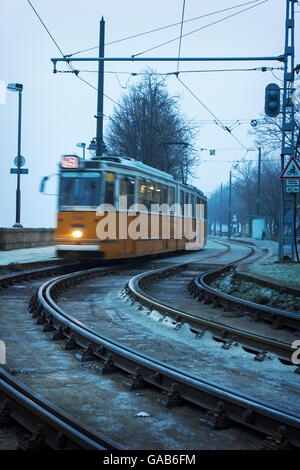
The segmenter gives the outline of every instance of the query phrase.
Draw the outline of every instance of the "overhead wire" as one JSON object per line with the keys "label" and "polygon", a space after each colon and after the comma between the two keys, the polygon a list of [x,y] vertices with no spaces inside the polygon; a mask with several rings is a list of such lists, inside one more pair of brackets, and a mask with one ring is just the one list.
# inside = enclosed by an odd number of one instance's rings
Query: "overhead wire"
{"label": "overhead wire", "polygon": [[182,13],[181,23],[180,34],[179,40],[178,55],[177,68],[177,72],[178,74],[179,67],[179,63],[181,48],[182,37],[183,27],[184,16],[185,6],[185,0],[183,0]]}
{"label": "overhead wire", "polygon": [[[182,35],[182,37],[185,37],[200,31],[214,25],[233,17],[251,9],[256,7],[269,1],[271,0],[263,0],[261,2],[244,9],[238,12],[232,14],[220,19],[201,27],[189,32]],[[132,55],[131,57],[136,57],[151,51],[178,40],[180,38],[178,37],[172,39],[147,49],[143,51]]]}
{"label": "overhead wire", "polygon": [[[179,71],[176,72],[177,78],[180,82],[205,109],[211,114],[224,130],[228,131],[232,136],[243,148],[247,150],[247,148],[240,141],[231,131],[228,127],[224,125],[220,119],[196,96],[178,76]],[[33,5],[30,0],[26,0],[43,26],[49,36],[59,51],[63,58],[68,58],[68,56],[64,54],[54,37],[50,32],[48,28],[37,11]],[[97,91],[98,91],[97,87],[96,87],[86,80],[79,76],[80,70],[75,70],[71,64],[67,60],[67,64],[70,70],[69,73],[72,72],[78,78],[87,85]],[[255,5],[246,9],[247,10],[254,7],[266,2],[270,0],[265,0],[257,4],[257,1],[247,2],[247,4],[256,3]],[[109,95],[104,94],[105,97],[116,105],[121,106],[120,104],[108,96]],[[181,38],[187,35],[193,33],[191,32],[184,35],[181,34]],[[183,25],[183,21],[184,7],[183,11],[181,24]],[[241,11],[231,16],[241,13],[246,10]],[[222,21],[227,18],[220,19],[216,22]],[[236,6],[226,9],[226,10],[238,7]],[[67,73],[69,71],[59,71]],[[113,73],[116,75],[116,72],[110,72]],[[184,1],[183,7],[185,4],[185,0]]]}
{"label": "overhead wire", "polygon": [[177,79],[189,92],[208,112],[210,114],[211,114],[224,130],[228,132],[241,146],[242,147],[247,150],[247,148],[232,132],[229,128],[229,127],[224,125],[220,119],[211,111],[197,95],[177,76]]}
{"label": "overhead wire", "polygon": [[[36,15],[46,31],[57,48],[63,57],[63,58],[67,58],[67,57],[63,52],[62,50],[53,36],[50,32],[44,21],[43,21],[41,17],[33,5],[30,0],[26,0]],[[86,80],[79,76],[79,70],[75,70],[73,66],[67,60],[67,64],[70,70],[65,72],[74,73],[76,77],[86,84],[97,91],[99,90],[96,87]],[[113,102],[118,105],[118,103],[114,100],[108,96],[104,94],[105,97],[109,100]]]}
{"label": "overhead wire", "polygon": [[[106,43],[105,46],[111,45],[146,35],[173,27],[177,26],[181,23],[179,22],[153,29],[140,33],[139,33],[116,40]],[[244,3],[223,9],[216,11],[211,12],[207,14],[195,17],[186,20],[182,23],[186,23],[194,21],[205,18],[210,16],[228,11],[237,8],[251,4],[259,2],[259,0],[252,0]],[[67,57],[71,57],[71,56],[97,49],[100,46],[94,46],[92,47],[68,54]]]}

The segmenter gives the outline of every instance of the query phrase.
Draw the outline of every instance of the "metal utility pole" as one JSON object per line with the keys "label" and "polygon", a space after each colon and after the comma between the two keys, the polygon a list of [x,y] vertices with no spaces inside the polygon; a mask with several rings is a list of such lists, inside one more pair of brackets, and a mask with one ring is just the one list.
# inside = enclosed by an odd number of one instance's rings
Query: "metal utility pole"
{"label": "metal utility pole", "polygon": [[258,216],[260,215],[260,194],[261,176],[261,148],[258,148],[259,153],[258,156],[258,171],[257,190],[257,200],[256,198],[257,207],[256,211]]}
{"label": "metal utility pole", "polygon": [[18,160],[18,164],[17,169],[18,167],[17,179],[16,202],[16,222],[14,226],[15,227],[22,227],[21,222],[20,224],[21,204],[21,191],[20,187],[21,161],[21,127],[22,105],[22,90],[19,90],[18,95],[19,95],[18,104],[18,155],[17,153]]}
{"label": "metal utility pole", "polygon": [[220,237],[222,237],[222,209],[223,211],[222,206],[222,184],[221,182],[221,186],[220,201]]}
{"label": "metal utility pole", "polygon": [[138,57],[134,56],[128,57],[106,57],[102,56],[98,57],[65,57],[51,58],[51,62],[53,63],[53,73],[57,73],[57,63],[60,62],[98,62],[110,61],[113,62],[119,61],[124,62],[151,62],[155,61],[160,62],[165,62],[176,61],[185,62],[189,61],[196,62],[208,62],[241,61],[277,61],[284,62],[286,56],[282,55],[276,56],[242,57],[172,57]]}
{"label": "metal utility pole", "polygon": [[[98,66],[98,89],[97,112],[96,119],[97,119],[96,142],[97,149],[96,152],[96,157],[102,156],[103,150],[103,110],[104,76],[104,61],[99,61]],[[99,57],[104,57],[105,33],[105,22],[103,16],[100,22],[99,49]]]}
{"label": "metal utility pole", "polygon": [[232,194],[231,195],[232,189],[232,173],[230,169],[229,187],[229,193],[228,210],[228,238],[232,237],[231,236],[231,220],[232,216],[231,212],[232,212],[231,204]]}
{"label": "metal utility pole", "polygon": [[18,83],[12,83],[7,85],[7,89],[14,92],[18,92],[18,142],[17,165],[17,178],[16,201],[16,221],[13,227],[16,228],[23,228],[20,222],[21,204],[21,194],[20,185],[21,165],[22,167],[21,158],[21,130],[22,108],[22,97],[23,85]]}
{"label": "metal utility pole", "polygon": [[[293,86],[294,76],[294,63],[295,53],[294,40],[295,18],[294,6],[297,0],[286,0],[286,18],[285,41],[284,66],[284,78],[282,108],[282,134],[281,157],[281,170],[284,170],[286,162],[284,157],[290,157],[294,155],[295,123],[294,116],[294,105],[292,97],[294,90]],[[285,193],[285,185],[283,179],[280,182],[280,207],[278,249],[278,260],[282,262],[284,257],[287,253],[292,260],[294,260],[295,244],[294,236],[295,230],[294,224],[295,222],[294,210],[295,212],[294,195]],[[289,213],[285,216],[284,214],[286,207],[289,207]],[[285,245],[289,246],[289,250],[285,253]]]}

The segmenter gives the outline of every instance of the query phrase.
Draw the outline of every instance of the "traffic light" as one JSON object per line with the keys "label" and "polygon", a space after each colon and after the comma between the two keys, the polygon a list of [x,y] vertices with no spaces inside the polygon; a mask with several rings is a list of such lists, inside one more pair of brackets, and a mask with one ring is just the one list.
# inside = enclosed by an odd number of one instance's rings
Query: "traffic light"
{"label": "traffic light", "polygon": [[280,110],[280,88],[277,84],[273,83],[267,85],[265,92],[265,111],[266,115],[271,117],[275,117],[279,114]]}

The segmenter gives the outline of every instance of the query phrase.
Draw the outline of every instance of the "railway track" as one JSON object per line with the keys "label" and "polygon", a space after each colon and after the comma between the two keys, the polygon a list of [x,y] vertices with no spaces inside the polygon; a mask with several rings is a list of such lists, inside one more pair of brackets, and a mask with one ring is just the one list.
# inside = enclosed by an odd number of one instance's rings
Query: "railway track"
{"label": "railway track", "polygon": [[14,422],[24,427],[27,431],[19,441],[17,445],[17,450],[103,450],[109,449],[114,450],[123,450],[124,448],[117,443],[103,435],[101,435],[78,421],[75,417],[71,416],[37,394],[23,384],[10,374],[4,370],[0,368],[0,426],[3,427],[11,424]]}
{"label": "railway track", "polygon": [[[6,434],[2,429],[14,422],[14,427],[20,425],[21,429],[20,434],[22,438],[13,439],[19,449],[108,449],[120,450],[125,448],[116,441],[88,426],[84,426],[69,413],[63,411],[48,400],[42,398],[40,393],[34,392],[32,388],[17,380],[13,375],[20,375],[22,380],[28,374],[35,373],[39,366],[32,363],[27,367],[31,356],[35,354],[30,352],[32,345],[29,340],[24,347],[16,356],[21,367],[7,367],[7,370],[0,369],[0,449],[2,440],[10,439],[10,433]],[[2,296],[2,317],[6,307],[8,298],[14,299],[14,310],[10,308],[12,316],[8,315],[10,329],[13,333],[9,333],[8,342],[14,341],[14,332],[19,328],[21,332],[30,329],[27,322],[20,328],[24,320],[17,317],[19,301],[26,302],[27,295],[36,290],[36,286],[44,279],[72,272],[78,269],[82,270],[89,268],[78,263],[60,264],[47,263],[47,266],[38,267],[33,263],[28,270],[20,272],[11,271],[0,279],[0,289]],[[97,269],[97,276],[101,275],[105,276],[111,274],[116,270],[120,271],[124,266],[120,265]],[[52,373],[52,368],[41,363],[41,374],[47,374],[49,369]],[[49,324],[45,324],[43,330],[55,333],[50,320]],[[1,338],[4,338],[6,325],[4,319]],[[26,340],[21,336],[17,340],[18,345]],[[35,349],[42,356],[39,343]],[[36,325],[43,324],[38,315]],[[65,350],[70,349],[70,345],[67,341]],[[56,333],[56,340],[60,335],[60,329]],[[71,274],[68,282],[73,283]],[[14,321],[17,322],[14,328]],[[19,360],[18,356],[24,360]],[[54,362],[58,362],[56,357]]]}
{"label": "railway track", "polygon": [[[88,279],[99,276],[99,270],[95,269],[84,272],[73,273],[48,282],[41,286],[38,293],[32,300],[30,304],[31,311],[44,323],[54,329],[59,337],[67,339],[67,347],[72,348],[81,347],[81,356],[97,359],[98,364],[104,373],[116,368],[125,371],[128,375],[126,382],[131,388],[137,388],[146,384],[157,387],[162,392],[158,400],[166,405],[176,405],[183,400],[208,410],[206,420],[214,427],[227,427],[231,421],[245,425],[268,436],[261,446],[270,447],[289,448],[289,445],[300,446],[300,425],[299,416],[281,408],[272,407],[265,402],[255,400],[249,396],[221,387],[192,375],[125,346],[121,343],[112,340],[91,329],[75,318],[69,315],[57,305],[57,300],[64,290]],[[170,266],[136,276],[128,284],[128,288],[134,300],[155,308],[174,317],[179,328],[184,320],[191,321],[186,313],[170,308],[147,297],[142,289],[141,284],[145,287],[145,283],[175,271],[182,268],[182,265]],[[286,359],[284,346],[276,344],[278,353],[278,347]],[[255,250],[251,249],[247,257],[254,254]],[[264,340],[260,338],[260,345]],[[249,335],[252,341],[254,336]]]}
{"label": "railway track", "polygon": [[[174,406],[184,402],[194,405],[207,410],[207,415],[203,419],[215,429],[227,428],[232,423],[238,423],[269,437],[262,442],[262,447],[269,448],[289,448],[293,446],[300,447],[300,430],[299,417],[289,411],[270,406],[262,401],[254,400],[249,396],[219,386],[209,381],[200,379],[196,376],[126,346],[120,342],[113,340],[89,327],[73,314],[71,315],[57,304],[63,293],[74,290],[80,284],[112,274],[114,268],[93,268],[82,271],[68,273],[46,281],[31,298],[29,309],[39,325],[43,325],[43,329],[51,334],[54,340],[63,341],[65,350],[75,350],[81,361],[96,361],[98,370],[104,374],[119,370],[126,373],[127,377],[124,381],[129,388],[133,390],[142,387],[154,387],[160,391],[159,401],[167,406]],[[164,276],[163,270],[167,272],[182,269],[182,264],[189,264],[185,262],[180,265],[161,268],[148,274],[148,276]],[[144,272],[130,281],[130,288],[140,288],[140,279],[149,280]],[[145,305],[148,297],[135,290],[132,294],[134,300],[139,300]],[[182,326],[183,318],[177,316],[176,321],[178,328]],[[105,447],[105,442],[101,441],[96,444]],[[114,445],[116,449],[118,444],[110,441],[109,445]],[[222,254],[229,251],[228,245]],[[18,281],[15,277],[9,283]],[[252,247],[249,254],[255,253]],[[161,310],[166,308],[161,303]]]}
{"label": "railway track", "polygon": [[[18,425],[21,430],[21,437],[16,439],[16,449],[21,450],[47,450],[51,449],[58,450],[121,450],[125,448],[106,436],[92,429],[44,398],[33,390],[25,385],[5,369],[0,368],[0,429]],[[28,270],[20,272],[12,269],[10,273],[0,277],[0,291],[3,295],[11,287],[18,287],[22,284],[27,283],[27,290],[30,284],[50,276],[68,273],[80,268],[85,270],[89,266],[76,263],[33,263],[28,266]],[[110,273],[112,268],[107,268]]]}
{"label": "railway track", "polygon": [[300,330],[300,315],[296,313],[260,304],[224,293],[217,289],[212,287],[209,285],[221,275],[231,270],[235,270],[237,266],[235,265],[229,265],[212,271],[204,273],[200,276],[196,276],[189,286],[190,293],[200,301],[207,303],[213,303],[216,307],[220,307],[227,310],[235,311],[237,315],[241,314],[250,316],[257,321],[263,320],[273,325],[274,328],[278,328],[287,327],[292,329],[296,332]]}
{"label": "railway track", "polygon": [[[293,350],[290,343],[273,338],[274,331],[270,337],[244,329],[224,324],[224,321],[215,321],[198,314],[196,309],[192,315],[189,298],[183,303],[183,308],[173,308],[168,301],[160,301],[167,294],[166,288],[158,300],[156,286],[164,280],[170,278],[169,285],[175,277],[174,286],[184,276],[185,270],[189,269],[190,264],[180,265],[159,269],[155,271],[143,273],[130,280],[127,290],[128,294],[148,307],[159,311],[170,316],[180,323],[187,322],[196,335],[201,336],[207,329],[211,331],[215,339],[223,343],[225,349],[231,347],[233,343],[238,342],[257,355],[258,360],[263,359],[268,352],[276,354],[283,362],[291,364],[290,360]],[[215,279],[220,273],[232,269],[232,262],[216,269],[209,265],[200,267],[203,272],[200,276],[190,271],[187,276],[192,279],[184,286],[193,297],[204,304],[229,312],[235,319],[244,316],[250,316],[250,308],[252,308],[251,319],[259,320],[261,311],[269,313],[268,320],[277,330],[281,325],[278,321],[276,314],[282,315],[299,322],[299,316],[256,304],[217,291],[208,285],[207,279]],[[235,263],[254,258],[254,248],[249,253]],[[181,290],[177,298],[185,294]],[[176,303],[176,299],[172,299],[172,304]],[[234,303],[235,309],[230,305]],[[263,255],[259,252],[258,257]],[[256,254],[254,259],[258,259]]]}

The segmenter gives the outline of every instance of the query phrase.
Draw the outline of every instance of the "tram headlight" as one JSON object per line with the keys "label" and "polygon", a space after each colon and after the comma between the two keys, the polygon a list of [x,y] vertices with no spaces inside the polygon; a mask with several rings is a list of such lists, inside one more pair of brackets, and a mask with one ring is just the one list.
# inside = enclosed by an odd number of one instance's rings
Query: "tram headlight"
{"label": "tram headlight", "polygon": [[80,238],[83,236],[83,232],[80,230],[74,230],[72,233],[73,238],[79,239]]}

